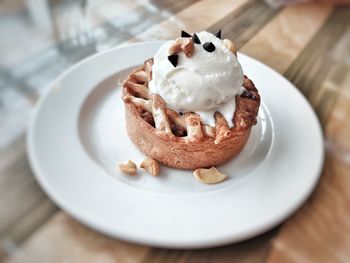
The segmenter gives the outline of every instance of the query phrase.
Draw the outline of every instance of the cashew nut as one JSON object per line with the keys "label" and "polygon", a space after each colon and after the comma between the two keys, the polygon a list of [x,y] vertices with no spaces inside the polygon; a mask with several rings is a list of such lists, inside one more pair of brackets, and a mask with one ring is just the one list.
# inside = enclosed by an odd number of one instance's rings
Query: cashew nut
{"label": "cashew nut", "polygon": [[128,162],[124,164],[119,164],[119,168],[121,172],[131,175],[135,175],[137,170],[137,167],[135,163],[130,160],[128,160]]}
{"label": "cashew nut", "polygon": [[175,55],[181,52],[182,51],[185,53],[186,57],[190,57],[193,53],[194,49],[194,44],[191,38],[177,38],[174,43],[169,47],[168,52],[171,55]]}
{"label": "cashew nut", "polygon": [[199,168],[201,169],[196,169],[193,174],[196,179],[203,183],[208,184],[215,184],[221,182],[227,178],[227,175],[221,173],[214,167],[209,168],[211,169]]}
{"label": "cashew nut", "polygon": [[160,169],[160,167],[157,161],[153,159],[146,157],[142,162],[140,165],[140,167],[144,169],[152,175],[155,176],[159,175]]}
{"label": "cashew nut", "polygon": [[235,45],[232,41],[228,39],[224,39],[223,41],[223,45],[226,47],[237,57],[237,49]]}

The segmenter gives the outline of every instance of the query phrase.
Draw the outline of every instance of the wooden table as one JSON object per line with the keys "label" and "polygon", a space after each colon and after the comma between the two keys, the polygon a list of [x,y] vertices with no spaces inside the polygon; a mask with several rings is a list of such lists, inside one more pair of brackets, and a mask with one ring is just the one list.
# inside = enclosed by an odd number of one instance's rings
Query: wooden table
{"label": "wooden table", "polygon": [[[89,26],[83,28],[91,30],[64,41],[50,40],[47,45],[31,47],[26,41],[16,41],[0,59],[0,120],[0,159],[0,259],[7,263],[38,262],[197,262],[267,262],[271,263],[288,262],[350,262],[350,8],[325,5],[309,4],[273,9],[263,2],[247,0],[153,1],[111,1],[105,0],[91,7],[89,15]],[[200,250],[179,250],[159,249],[112,239],[84,226],[56,207],[37,185],[28,164],[25,148],[25,126],[33,106],[48,82],[64,69],[85,57],[103,49],[129,41],[140,41],[178,37],[181,29],[191,32],[205,30],[214,31],[221,28],[225,37],[234,40],[241,52],[262,61],[293,82],[307,98],[317,113],[325,133],[326,159],[321,179],[314,193],[304,206],[280,226],[260,236],[244,242],[216,248]],[[25,58],[12,61],[8,54],[17,55],[37,49]],[[19,19],[27,19],[10,3],[5,9],[20,15]],[[22,49],[11,53],[19,44]],[[18,39],[24,35],[18,34]]]}

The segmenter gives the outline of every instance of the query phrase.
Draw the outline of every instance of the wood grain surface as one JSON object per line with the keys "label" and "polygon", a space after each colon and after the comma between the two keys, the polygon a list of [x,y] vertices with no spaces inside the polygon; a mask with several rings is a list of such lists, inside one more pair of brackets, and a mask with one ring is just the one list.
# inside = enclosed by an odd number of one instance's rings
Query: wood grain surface
{"label": "wood grain surface", "polygon": [[[245,262],[249,263],[264,262],[274,263],[285,262],[350,262],[350,194],[350,95],[350,8],[316,4],[295,5],[274,9],[261,1],[248,0],[228,1],[201,0],[197,1],[184,0],[178,1],[119,1],[120,11],[113,13],[109,12],[115,3],[106,0],[90,10],[91,30],[106,33],[92,37],[84,32],[86,44],[82,45],[82,35],[55,40],[55,44],[39,51],[28,52],[28,56],[13,66],[9,63],[0,65],[0,94],[7,87],[12,87],[25,106],[25,111],[30,111],[50,80],[69,66],[87,56],[114,45],[137,41],[172,38],[177,37],[182,28],[190,32],[202,30],[215,31],[221,27],[224,36],[233,40],[242,52],[263,62],[282,74],[297,86],[310,102],[318,114],[325,134],[326,156],[324,167],[319,184],[310,199],[287,221],[269,232],[247,241],[216,248],[197,250],[175,250],[155,248],[114,239],[101,234],[81,224],[59,209],[47,198],[35,181],[28,164],[25,148],[25,129],[4,148],[0,148],[0,260],[7,263],[42,262],[151,262]],[[15,13],[16,7],[13,3],[10,9],[7,4],[5,9]],[[64,28],[64,21],[60,21],[55,31]],[[19,13],[23,6],[19,4]],[[59,22],[60,14],[55,19]],[[57,9],[53,14],[60,13]]]}

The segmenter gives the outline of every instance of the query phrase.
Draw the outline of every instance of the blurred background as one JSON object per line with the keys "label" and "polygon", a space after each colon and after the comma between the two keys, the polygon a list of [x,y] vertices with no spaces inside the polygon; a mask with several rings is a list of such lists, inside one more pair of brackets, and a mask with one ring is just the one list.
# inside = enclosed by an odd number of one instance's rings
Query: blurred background
{"label": "blurred background", "polygon": [[94,53],[110,48],[119,44],[156,23],[170,17],[172,13],[180,10],[182,6],[186,6],[189,1],[156,1],[158,2],[137,0],[127,1],[99,0],[80,0],[75,1],[63,0],[0,0],[0,118],[1,122],[0,129],[0,150],[10,145],[17,137],[22,135],[33,104],[44,90],[46,85],[65,69],[76,62]]}
{"label": "blurred background", "polygon": [[[137,39],[139,35],[165,21],[170,25],[176,24],[176,31],[185,25],[176,15],[185,10],[203,8],[203,18],[214,2],[220,6],[223,1],[187,0],[126,0],[0,0],[0,261],[6,258],[7,262],[73,262],[57,256],[55,261],[47,261],[50,257],[39,260],[40,248],[51,236],[42,237],[40,245],[31,244],[23,257],[8,258],[44,224],[49,220],[69,225],[80,232],[69,241],[75,244],[88,239],[90,244],[109,244],[115,242],[105,239],[94,232],[90,232],[68,217],[58,214],[58,209],[39,188],[32,175],[25,152],[25,131],[34,106],[50,82],[71,65],[93,54],[132,40],[147,40],[148,38]],[[350,72],[350,15],[349,0],[331,1],[289,0],[256,0],[232,1],[232,11],[208,25],[208,29],[224,28],[222,33],[236,42],[243,52],[258,59],[274,68],[298,86],[316,110],[324,129],[327,149],[327,172],[335,178],[334,173],[339,175],[337,187],[344,185],[350,186],[350,181],[344,176],[350,174]],[[252,241],[237,246],[220,248],[216,252],[228,260],[219,262],[231,262],[227,256],[232,251],[242,253],[242,262],[263,262],[268,244],[278,231],[276,229]],[[157,251],[159,259],[168,259],[169,254],[180,261],[182,252]],[[343,204],[344,213],[340,222],[345,222],[346,215],[350,217],[349,202]],[[123,249],[145,253],[141,248],[118,243]],[[321,261],[287,261],[292,262],[350,262],[349,256],[341,260]],[[155,29],[148,39],[163,38],[162,32]],[[208,252],[193,252],[197,259],[205,259]],[[54,245],[62,246],[63,238],[48,247],[54,255]],[[350,250],[349,239],[341,248],[343,254]],[[37,255],[29,258],[39,261],[25,260],[30,253]],[[78,251],[86,253],[88,245]],[[337,222],[333,217],[329,217],[329,222]],[[346,221],[344,229],[350,230]],[[140,262],[123,260],[117,262]],[[333,236],[340,235],[338,229]],[[250,258],[255,252],[258,256]],[[342,193],[338,188],[334,192]],[[207,11],[204,2],[209,6]]]}

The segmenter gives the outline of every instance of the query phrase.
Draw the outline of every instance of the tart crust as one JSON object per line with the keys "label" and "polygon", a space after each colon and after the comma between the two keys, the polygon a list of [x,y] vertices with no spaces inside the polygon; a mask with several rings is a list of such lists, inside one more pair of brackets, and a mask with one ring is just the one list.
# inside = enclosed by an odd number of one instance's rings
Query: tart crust
{"label": "tart crust", "polygon": [[244,76],[243,86],[245,90],[242,94],[236,96],[236,109],[233,118],[234,126],[230,129],[225,120],[219,112],[215,113],[216,123],[215,128],[202,124],[198,115],[194,113],[187,113],[181,115],[166,107],[164,100],[158,95],[151,94],[148,90],[148,83],[152,76],[152,69],[153,60],[149,59],[139,68],[134,70],[123,84],[123,99],[125,103],[125,117],[127,133],[132,141],[141,152],[165,165],[180,169],[194,169],[206,167],[217,166],[223,164],[240,153],[247,141],[251,132],[252,126],[256,124],[256,120],[260,104],[260,96],[252,81]]}

